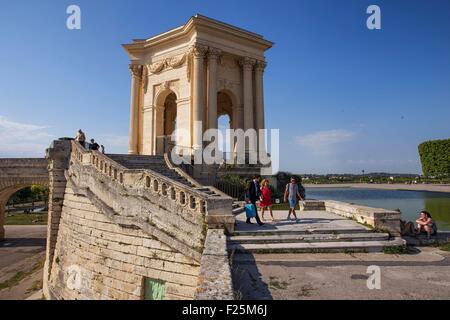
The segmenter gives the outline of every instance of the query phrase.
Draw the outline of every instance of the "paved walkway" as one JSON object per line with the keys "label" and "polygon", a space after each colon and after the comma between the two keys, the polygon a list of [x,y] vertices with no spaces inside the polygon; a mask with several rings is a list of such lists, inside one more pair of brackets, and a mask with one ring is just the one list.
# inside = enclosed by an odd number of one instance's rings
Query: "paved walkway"
{"label": "paved walkway", "polygon": [[[391,255],[380,253],[346,254],[342,253],[304,254],[275,254],[235,255],[233,265],[233,281],[237,290],[241,293],[242,299],[288,299],[292,300],[311,299],[411,299],[450,299],[450,253],[431,247],[425,247],[415,254],[399,255]],[[370,290],[367,285],[368,275],[368,267],[374,265],[380,267],[380,289]]]}
{"label": "paved walkway", "polygon": [[[45,256],[46,238],[47,225],[27,226],[5,226],[6,236],[6,240],[0,243],[0,283],[12,278],[19,272],[29,272],[35,265],[43,260]],[[0,290],[0,300],[9,299],[14,299],[22,300],[33,294],[32,288],[35,283],[42,280],[42,269],[27,277],[14,287]]]}
{"label": "paved walkway", "polygon": [[[287,218],[287,210],[285,211],[273,211],[276,222],[271,222],[270,213],[266,212],[264,216],[266,220],[263,226],[256,224],[255,219],[251,219],[254,224],[247,224],[245,212],[236,216],[236,231],[300,231],[308,230],[309,231],[326,230],[330,231],[347,230],[355,231],[368,229],[352,220],[324,211],[297,211],[297,217],[299,218],[299,222],[295,222],[293,215],[290,216],[292,220],[288,221]],[[261,219],[260,210],[258,213]]]}

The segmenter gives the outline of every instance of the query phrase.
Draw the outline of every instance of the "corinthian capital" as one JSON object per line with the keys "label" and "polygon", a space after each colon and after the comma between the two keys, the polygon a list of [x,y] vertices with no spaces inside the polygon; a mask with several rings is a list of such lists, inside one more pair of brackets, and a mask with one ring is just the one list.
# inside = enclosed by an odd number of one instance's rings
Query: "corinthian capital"
{"label": "corinthian capital", "polygon": [[142,65],[134,64],[130,64],[129,67],[130,72],[133,77],[141,78],[142,74],[143,67]]}
{"label": "corinthian capital", "polygon": [[198,44],[194,44],[190,47],[190,51],[193,55],[195,57],[201,58],[205,56],[208,50],[208,47],[204,45]]}
{"label": "corinthian capital", "polygon": [[257,60],[256,63],[255,70],[257,71],[264,72],[265,68],[266,68],[267,64],[266,62],[261,60]]}
{"label": "corinthian capital", "polygon": [[252,69],[256,62],[256,60],[248,57],[245,57],[239,60],[239,64],[243,67],[244,70],[252,70]]}
{"label": "corinthian capital", "polygon": [[208,58],[211,59],[217,59],[221,56],[222,52],[220,49],[214,48],[209,48],[208,53]]}

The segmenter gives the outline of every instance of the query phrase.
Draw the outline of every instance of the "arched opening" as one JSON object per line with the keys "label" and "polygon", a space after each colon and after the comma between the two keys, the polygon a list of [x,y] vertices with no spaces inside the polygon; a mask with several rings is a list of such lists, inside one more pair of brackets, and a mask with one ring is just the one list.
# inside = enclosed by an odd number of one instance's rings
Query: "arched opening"
{"label": "arched opening", "polygon": [[[32,185],[17,185],[8,187],[4,189],[0,190],[0,242],[4,237],[4,225],[47,225],[48,209],[48,199],[49,191],[47,186],[36,184]],[[14,235],[9,237],[15,237]]]}
{"label": "arched opening", "polygon": [[172,92],[166,97],[164,105],[164,135],[168,136],[172,135],[173,132],[176,128],[177,110],[176,95]]}
{"label": "arched opening", "polygon": [[168,145],[172,139],[172,135],[177,128],[177,95],[172,91],[167,89],[158,94],[156,101],[156,115],[154,119],[154,123],[156,138],[156,154],[163,154],[167,151]]}
{"label": "arched opening", "polygon": [[20,187],[16,187],[10,190],[9,197],[4,197],[5,207],[5,225],[47,225],[48,201],[48,187],[35,184],[30,186]]}
{"label": "arched opening", "polygon": [[234,128],[233,119],[233,101],[231,97],[232,95],[225,91],[218,92],[217,100],[218,108],[217,112],[218,116],[218,128],[221,133],[218,143],[218,148],[223,154],[225,160],[229,160],[232,156],[233,144],[228,130]]}

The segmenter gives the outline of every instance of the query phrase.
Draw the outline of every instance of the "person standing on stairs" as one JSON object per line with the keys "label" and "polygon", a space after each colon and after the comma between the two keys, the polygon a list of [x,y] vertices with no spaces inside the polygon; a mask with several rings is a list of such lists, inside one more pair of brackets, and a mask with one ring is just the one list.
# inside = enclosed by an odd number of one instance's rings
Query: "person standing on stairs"
{"label": "person standing on stairs", "polygon": [[[260,185],[260,177],[257,175],[255,175],[252,181],[250,181],[247,191],[247,198],[248,202],[252,203],[256,212],[256,214],[255,218],[257,222],[260,226],[264,225],[264,223],[260,220],[257,209],[256,202],[259,198],[261,196]],[[252,218],[247,218],[246,223],[251,224],[252,224],[251,219]]]}

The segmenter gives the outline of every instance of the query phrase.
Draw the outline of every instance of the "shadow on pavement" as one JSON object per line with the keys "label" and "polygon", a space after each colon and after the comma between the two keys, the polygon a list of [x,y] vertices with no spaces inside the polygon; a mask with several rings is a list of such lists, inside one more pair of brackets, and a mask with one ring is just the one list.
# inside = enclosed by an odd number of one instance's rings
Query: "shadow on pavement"
{"label": "shadow on pavement", "polygon": [[239,255],[231,254],[232,264],[231,268],[233,285],[236,297],[235,298],[239,300],[274,300],[270,292],[268,285],[263,281],[262,276],[257,267],[256,262],[252,254],[237,254]]}
{"label": "shadow on pavement", "polygon": [[46,245],[46,238],[6,238],[4,241],[0,242],[0,248],[5,247],[45,247]]}

